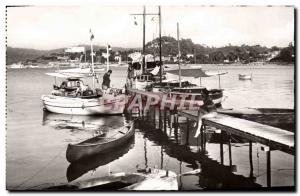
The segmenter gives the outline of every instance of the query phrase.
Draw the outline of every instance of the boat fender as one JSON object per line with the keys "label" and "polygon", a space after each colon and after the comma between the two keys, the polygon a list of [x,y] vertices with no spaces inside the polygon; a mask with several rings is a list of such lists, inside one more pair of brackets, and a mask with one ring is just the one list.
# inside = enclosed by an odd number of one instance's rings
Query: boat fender
{"label": "boat fender", "polygon": [[80,108],[85,109],[85,107],[84,103],[82,103],[82,107]]}

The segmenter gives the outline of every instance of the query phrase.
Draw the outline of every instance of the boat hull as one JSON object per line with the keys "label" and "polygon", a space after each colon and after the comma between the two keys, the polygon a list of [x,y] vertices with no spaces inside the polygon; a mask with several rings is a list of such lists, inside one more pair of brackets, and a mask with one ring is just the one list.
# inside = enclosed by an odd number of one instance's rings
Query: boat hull
{"label": "boat hull", "polygon": [[43,102],[44,108],[49,111],[55,113],[75,115],[94,115],[117,114],[122,114],[124,110],[125,104],[125,95],[119,95],[115,97],[114,96],[108,97],[104,97],[88,99],[65,97],[53,95],[43,95],[41,98]]}
{"label": "boat hull", "polygon": [[73,162],[87,158],[91,156],[96,154],[108,152],[116,147],[121,145],[128,141],[134,134],[135,132],[134,124],[133,123],[125,128],[129,129],[123,137],[103,143],[96,143],[88,145],[87,144],[83,145],[79,144],[69,144],[67,149],[66,156],[67,160],[72,163]]}
{"label": "boat hull", "polygon": [[247,75],[239,74],[239,79],[242,80],[252,80],[252,75]]}
{"label": "boat hull", "polygon": [[44,184],[27,189],[30,190],[34,190],[71,191],[77,190],[90,191],[110,191],[114,190],[129,191],[173,191],[178,190],[178,184],[176,172],[150,168],[152,169],[144,172],[128,173],[123,172],[111,174],[109,176],[105,176],[101,177],[88,179],[89,180],[78,181],[66,184],[65,183],[57,184],[54,183]]}

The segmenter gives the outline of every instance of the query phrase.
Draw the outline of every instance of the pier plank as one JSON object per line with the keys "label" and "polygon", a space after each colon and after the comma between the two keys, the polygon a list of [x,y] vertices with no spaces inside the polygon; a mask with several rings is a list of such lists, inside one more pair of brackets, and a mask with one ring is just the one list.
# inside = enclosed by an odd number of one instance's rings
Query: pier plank
{"label": "pier plank", "polygon": [[[278,128],[267,125],[262,124],[255,122],[234,117],[229,116],[224,114],[218,114],[214,116],[210,116],[202,118],[202,123],[205,125],[212,126],[232,134],[234,134],[247,139],[258,142],[271,147],[271,149],[278,149],[289,153],[294,154],[294,133]],[[198,120],[198,113],[195,111],[179,111],[178,114],[194,120]]]}

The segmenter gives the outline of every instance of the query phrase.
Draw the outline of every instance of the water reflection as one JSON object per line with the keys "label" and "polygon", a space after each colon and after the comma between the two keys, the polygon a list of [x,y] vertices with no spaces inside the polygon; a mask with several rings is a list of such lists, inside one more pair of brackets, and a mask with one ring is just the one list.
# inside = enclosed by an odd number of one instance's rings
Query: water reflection
{"label": "water reflection", "polygon": [[44,110],[43,116],[43,120],[42,125],[44,126],[48,126],[52,127],[56,129],[67,129],[71,131],[90,130],[94,130],[99,129],[105,127],[117,128],[123,126],[124,122],[124,117],[120,116],[94,116],[74,115],[58,114],[45,111]]}
{"label": "water reflection", "polygon": [[[293,176],[284,178],[288,181],[280,180],[283,175],[290,175],[289,170],[284,174],[277,171],[283,171],[285,167],[289,167],[293,168],[293,156],[280,151],[272,151],[272,165],[271,162],[271,152],[261,144],[255,143],[234,135],[228,135],[221,131],[213,128],[206,129],[206,133],[197,138],[194,137],[197,125],[195,122],[179,116],[171,112],[165,111],[159,111],[158,109],[152,108],[153,109],[137,120],[136,126],[144,133],[145,137],[156,145],[161,146],[167,155],[178,160],[179,174],[182,172],[182,163],[186,163],[191,169],[201,169],[200,175],[195,175],[187,177],[182,175],[179,179],[179,185],[182,191],[184,188],[191,189],[191,185],[195,185],[202,189],[236,189],[247,188],[255,190],[261,187],[269,187],[276,188],[276,186],[292,189],[294,185]],[[265,120],[272,124],[282,125],[282,121],[273,121],[273,119],[278,119],[277,113],[273,111]],[[291,118],[294,115],[288,110],[286,120]],[[281,156],[286,157],[284,160],[279,158]],[[257,120],[262,119],[258,115]],[[289,126],[284,125],[286,129]],[[276,180],[276,185],[273,185]]]}
{"label": "water reflection", "polygon": [[119,146],[115,148],[111,151],[106,153],[100,153],[70,164],[67,169],[66,175],[68,182],[72,181],[78,178],[88,172],[92,170],[96,170],[99,167],[107,164],[123,156],[129,152],[129,150],[133,148],[135,143],[134,138],[134,137],[131,139],[123,145]]}

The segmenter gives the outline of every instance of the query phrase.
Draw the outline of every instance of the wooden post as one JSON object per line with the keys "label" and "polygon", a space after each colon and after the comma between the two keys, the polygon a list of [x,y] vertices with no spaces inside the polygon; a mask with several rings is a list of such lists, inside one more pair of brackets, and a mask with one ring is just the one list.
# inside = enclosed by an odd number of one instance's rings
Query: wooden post
{"label": "wooden post", "polygon": [[161,145],[161,169],[163,169],[163,149]]}
{"label": "wooden post", "polygon": [[203,139],[204,135],[203,131],[204,133],[203,128],[204,130],[204,126],[202,123],[200,130],[200,135],[201,139],[200,137],[201,144],[200,142],[201,147],[201,151],[204,151],[204,140]]}
{"label": "wooden post", "polygon": [[167,121],[166,112],[164,109],[164,132],[166,135],[167,127]]}
{"label": "wooden post", "polygon": [[224,156],[223,149],[223,132],[221,129],[220,138],[220,153],[221,163],[223,166],[224,162],[224,158],[223,154]]}
{"label": "wooden post", "polygon": [[232,165],[232,157],[231,144],[231,134],[229,134],[228,144],[229,154],[229,162],[231,168]]}
{"label": "wooden post", "polygon": [[250,176],[252,179],[253,175],[253,166],[252,151],[252,141],[249,141],[249,154],[250,168]]}
{"label": "wooden post", "polygon": [[174,114],[174,132],[176,144],[178,144],[179,143],[178,138],[178,125],[179,127],[178,122],[178,114]]}
{"label": "wooden post", "polygon": [[186,141],[186,145],[190,144],[189,143],[189,120],[188,117],[186,122],[187,124],[187,128]]}
{"label": "wooden post", "polygon": [[159,128],[161,131],[162,127],[162,120],[161,117],[162,119],[161,111],[159,108]]}
{"label": "wooden post", "polygon": [[153,123],[156,128],[156,107],[154,105],[153,110]]}
{"label": "wooden post", "polygon": [[267,187],[271,187],[271,151],[269,148],[266,153],[267,153]]}

